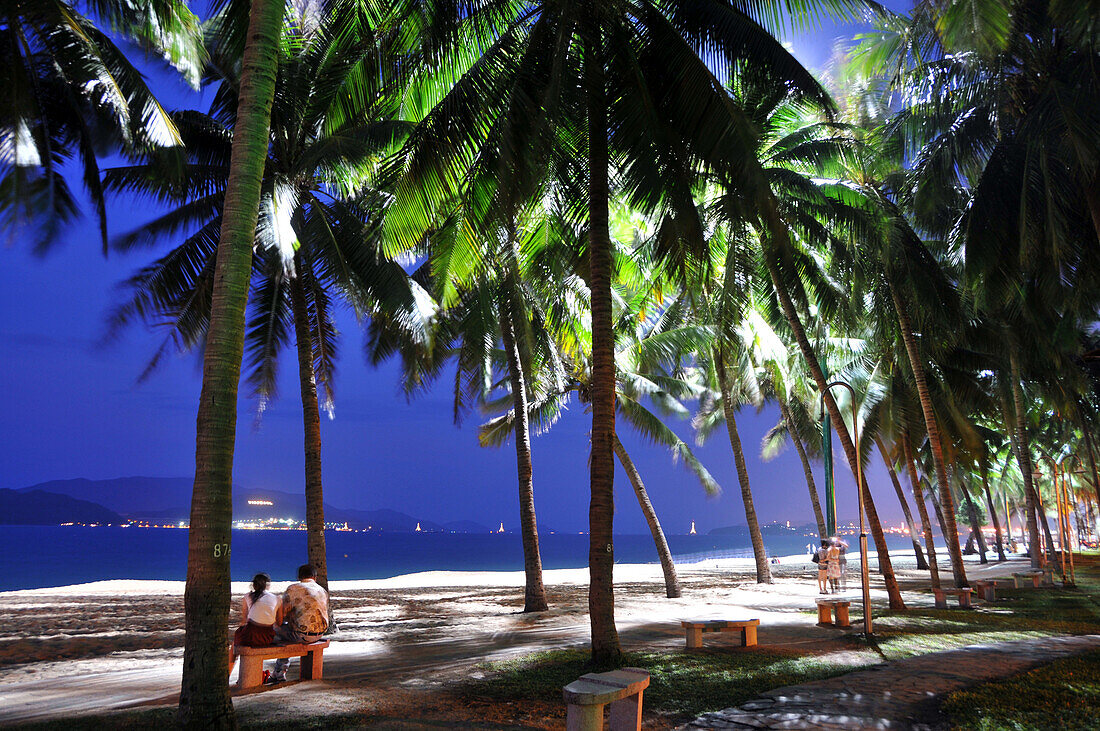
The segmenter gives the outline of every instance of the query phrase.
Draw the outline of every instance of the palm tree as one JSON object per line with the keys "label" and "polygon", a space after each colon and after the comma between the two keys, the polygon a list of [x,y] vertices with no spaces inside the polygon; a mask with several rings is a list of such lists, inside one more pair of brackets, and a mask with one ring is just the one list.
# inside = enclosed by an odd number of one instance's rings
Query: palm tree
{"label": "palm tree", "polygon": [[[177,249],[134,279],[135,297],[119,316],[157,317],[157,311],[172,312],[182,345],[204,342],[203,385],[197,424],[196,471],[189,536],[184,677],[180,703],[180,723],[193,726],[231,726],[234,722],[225,684],[224,626],[228,620],[232,465],[238,384],[246,335],[251,335],[253,361],[259,393],[270,392],[275,350],[289,338],[288,320],[294,322],[298,347],[307,457],[307,511],[311,559],[324,555],[316,381],[330,382],[333,331],[325,287],[338,282],[353,294],[411,299],[404,272],[360,244],[372,237],[371,195],[350,195],[360,183],[354,176],[368,169],[393,134],[393,127],[349,107],[348,97],[372,100],[373,40],[350,31],[368,25],[352,4],[336,9],[332,34],[316,36],[291,28],[280,37],[284,6],[254,1],[250,11],[246,46],[238,77],[233,59],[232,18],[216,21],[215,52],[223,82],[210,115],[177,114],[194,145],[185,154],[163,150],[150,165],[113,170],[104,181],[107,186],[146,192],[181,205],[123,243],[138,243],[194,224],[198,229]],[[245,327],[249,281],[258,275],[256,312],[264,314]],[[279,135],[271,136],[271,111],[279,90]],[[293,62],[278,64],[281,44]],[[256,228],[261,202],[264,206],[263,226]],[[262,253],[252,260],[258,242]]]}
{"label": "palm tree", "polygon": [[[711,305],[705,315],[713,327],[715,336],[709,347],[697,357],[707,378],[710,392],[701,400],[699,412],[695,419],[697,442],[701,443],[724,421],[734,458],[749,535],[754,554],[757,583],[771,583],[770,568],[755,507],[740,434],[737,427],[736,414],[743,403],[753,403],[759,407],[763,405],[763,391],[759,378],[767,362],[774,362],[783,350],[782,343],[758,313],[751,293],[735,298],[742,301],[739,307],[729,295],[735,288],[727,279],[732,279],[741,274],[738,267],[724,266],[718,272],[720,278],[713,288],[719,295],[702,298]],[[733,254],[727,254],[725,263],[730,264]],[[732,241],[729,247],[733,251],[738,247]]]}
{"label": "palm tree", "polygon": [[[470,211],[476,200],[458,206],[444,226],[430,237],[426,269],[430,269],[431,288],[446,306],[435,319],[428,350],[405,349],[406,389],[422,388],[440,375],[445,365],[453,360],[458,370],[454,383],[454,412],[456,423],[473,400],[494,409],[493,392],[498,386],[496,375],[501,369],[506,374],[508,402],[515,419],[511,432],[515,437],[521,527],[525,572],[524,612],[547,610],[534,501],[532,454],[529,417],[530,400],[541,396],[534,391],[542,382],[561,384],[566,377],[554,337],[550,297],[561,297],[560,272],[551,273],[545,268],[558,254],[553,250],[561,230],[549,213],[534,205],[496,235],[483,236]],[[394,347],[382,337],[373,344],[375,360],[384,357]],[[475,253],[482,263],[476,266],[462,265],[461,259]],[[539,280],[559,284],[558,290],[551,295]]]}
{"label": "palm tree", "polygon": [[208,332],[204,352],[202,385],[196,424],[196,467],[188,534],[188,564],[185,594],[185,647],[178,722],[184,727],[229,728],[236,726],[227,686],[228,662],[224,648],[230,601],[231,494],[237,395],[243,353],[249,276],[269,138],[270,113],[275,91],[279,36],[284,4],[270,0],[254,0],[250,8],[229,171],[215,263]]}
{"label": "palm tree", "polygon": [[[841,251],[838,233],[847,237],[849,228],[860,225],[863,217],[843,195],[834,195],[827,180],[822,185],[820,171],[837,169],[851,145],[851,136],[830,123],[802,124],[791,131],[785,123],[794,115],[782,109],[793,101],[787,95],[761,93],[753,84],[747,84],[733,90],[762,134],[757,138],[753,180],[748,192],[740,181],[718,180],[725,190],[716,205],[722,219],[736,227],[748,224],[758,229],[762,245],[762,269],[831,418],[854,474],[859,459],[837,402],[829,388],[817,353],[809,340],[792,293],[809,308],[805,289],[809,286],[818,301],[815,310],[835,313],[844,306],[843,298],[820,272],[819,261],[805,250],[811,246],[820,251]],[[865,484],[860,487],[893,610],[904,609],[873,497]]]}
{"label": "palm tree", "polygon": [[[307,38],[290,36],[286,44],[295,52],[280,64],[260,218],[254,244],[252,304],[246,337],[251,382],[260,415],[274,396],[279,351],[293,339],[297,354],[304,429],[307,556],[318,572],[318,582],[327,588],[327,564],[325,548],[320,423],[321,408],[333,418],[333,379],[338,335],[332,315],[331,293],[340,293],[361,312],[400,313],[408,323],[417,321],[418,291],[400,266],[377,255],[379,207],[377,194],[365,186],[372,168],[402,129],[377,102],[337,120],[348,91],[358,90],[355,75],[375,56],[373,45],[324,25]],[[184,242],[127,282],[132,295],[113,314],[114,329],[138,317],[150,324],[168,323],[172,329],[150,367],[154,367],[169,346],[191,349],[206,339],[214,268],[211,232],[219,228],[224,208],[237,78],[222,70],[222,85],[211,113],[186,112],[176,115],[187,151],[166,153],[150,163],[107,170],[103,181],[108,190],[139,192],[179,205],[116,242],[122,248],[154,243],[183,228],[195,231]]]}
{"label": "palm tree", "polygon": [[78,216],[78,202],[61,171],[66,161],[76,158],[82,181],[95,208],[105,253],[107,245],[106,209],[97,158],[106,140],[134,154],[154,146],[180,144],[177,132],[142,77],[110,37],[86,13],[91,12],[112,30],[165,56],[196,85],[203,61],[197,20],[181,0],[124,2],[112,0],[76,4],[62,0],[35,2],[13,0],[4,4],[0,33],[0,65],[5,93],[0,118],[0,212],[7,242],[30,235],[35,250],[40,254],[55,242],[59,229]]}
{"label": "palm tree", "polygon": [[[682,403],[683,399],[699,397],[703,391],[696,368],[682,366],[687,357],[710,338],[707,330],[692,322],[681,297],[662,295],[660,286],[643,287],[631,295],[628,283],[620,282],[617,287],[622,305],[616,319],[617,406],[618,416],[649,442],[669,449],[675,461],[681,461],[694,474],[708,494],[717,494],[721,488],[690,448],[645,402],[649,402],[659,413],[687,418],[688,412]],[[592,374],[590,346],[567,337],[561,356],[569,374],[563,382],[544,376],[534,388],[535,396],[530,403],[531,419],[546,430],[559,418],[569,398],[575,393],[582,403],[589,403]],[[682,595],[670,549],[637,467],[616,433],[613,449],[629,478],[655,544],[664,575],[667,597],[675,598]],[[517,425],[514,407],[481,426],[480,439],[483,445],[499,445]],[[644,253],[637,250],[634,255],[644,259]],[[495,406],[505,406],[505,401],[497,401]],[[645,280],[644,273],[634,284]],[[544,374],[554,377],[553,373],[543,370]]]}
{"label": "palm tree", "polygon": [[[591,290],[592,336],[589,593],[593,661],[598,665],[616,665],[622,656],[614,623],[612,531],[615,416],[615,349],[612,300],[613,275],[608,211],[613,181],[639,209],[675,211],[678,234],[665,238],[662,253],[680,264],[703,246],[702,229],[692,196],[696,170],[703,166],[734,172],[750,157],[743,123],[731,125],[730,106],[704,57],[726,68],[743,65],[767,71],[777,86],[786,84],[823,100],[819,85],[757,21],[782,24],[789,16],[787,6],[775,2],[746,7],[724,2],[634,0],[611,3],[575,3],[564,0],[544,0],[517,6],[494,3],[470,6],[441,1],[409,3],[423,30],[424,55],[433,62],[462,60],[458,67],[465,70],[411,138],[403,170],[405,174],[388,221],[395,241],[409,249],[419,243],[437,202],[451,199],[462,185],[472,149],[493,152],[478,159],[509,185],[528,177],[543,179],[554,170],[576,216],[588,221],[587,282]],[[805,20],[820,6],[801,5],[795,20]],[[849,14],[854,3],[828,3]],[[476,60],[469,59],[471,47],[479,50]]]}

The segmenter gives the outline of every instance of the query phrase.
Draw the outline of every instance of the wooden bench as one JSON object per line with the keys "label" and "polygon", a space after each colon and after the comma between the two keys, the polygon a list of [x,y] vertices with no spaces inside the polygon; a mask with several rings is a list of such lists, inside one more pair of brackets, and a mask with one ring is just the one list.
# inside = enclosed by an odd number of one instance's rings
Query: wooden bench
{"label": "wooden bench", "polygon": [[286,658],[300,657],[300,679],[305,680],[318,679],[322,678],[322,662],[323,650],[330,645],[327,639],[309,644],[276,645],[264,647],[237,647],[236,651],[240,658],[240,669],[238,685],[242,690],[262,685],[262,669],[264,660]]}
{"label": "wooden bench", "polygon": [[980,595],[984,601],[991,602],[996,601],[996,595],[995,591],[997,586],[998,579],[990,579],[988,580],[976,580],[972,581],[972,587],[976,593]]}
{"label": "wooden bench", "polygon": [[741,646],[745,647],[757,645],[757,629],[760,619],[737,620],[726,620],[681,621],[681,626],[685,629],[687,649],[702,648],[702,633],[707,632],[715,632],[740,631],[741,639]]}
{"label": "wooden bench", "polygon": [[[850,628],[849,610],[851,602],[849,600],[833,599],[817,599],[816,601],[818,612],[818,626],[834,626],[842,628]],[[834,610],[836,618],[834,623],[833,616]]]}
{"label": "wooden bench", "polygon": [[567,731],[601,731],[603,727],[603,713],[605,705],[610,704],[610,731],[639,731],[641,727],[641,717],[643,693],[650,683],[649,672],[638,668],[623,668],[612,672],[586,674],[563,688],[564,699],[567,704]]}
{"label": "wooden bench", "polygon": [[957,598],[958,606],[965,609],[971,608],[971,595],[973,590],[970,588],[933,588],[935,599],[935,607],[943,609],[948,607],[946,596],[953,595]]}

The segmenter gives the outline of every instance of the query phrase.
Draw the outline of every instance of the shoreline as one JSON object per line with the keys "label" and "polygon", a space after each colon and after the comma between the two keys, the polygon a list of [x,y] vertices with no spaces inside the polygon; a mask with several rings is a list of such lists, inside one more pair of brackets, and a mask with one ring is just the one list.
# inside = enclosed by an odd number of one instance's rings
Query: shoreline
{"label": "shoreline", "polygon": [[[345,579],[329,581],[329,588],[331,592],[457,587],[482,588],[503,588],[524,587],[525,571],[472,571],[436,570],[404,574],[382,579]],[[160,580],[119,578],[56,586],[0,591],[0,597],[63,596],[77,594],[92,596],[136,596],[140,595],[183,596],[186,582],[179,580]],[[677,565],[677,572],[682,575],[700,571],[737,571],[754,570],[754,558],[715,558]],[[659,562],[639,564],[615,564],[615,582],[629,583],[663,581],[663,574]],[[545,585],[579,585],[588,583],[588,566],[574,568],[546,569],[542,572]],[[782,566],[790,567],[811,563],[805,553],[778,557]],[[230,586],[234,595],[245,594],[252,585],[246,581],[233,581]],[[283,591],[292,580],[272,580],[272,591]]]}
{"label": "shoreline", "polygon": [[[455,588],[522,588],[525,584],[525,572],[521,570],[504,571],[434,570],[409,573],[381,579],[342,579],[328,582],[330,592]],[[0,591],[0,598],[85,595],[90,596],[183,596],[186,582],[181,580],[166,580],[118,578],[54,586]],[[689,563],[676,563],[677,573],[682,577],[689,577],[693,574],[728,571],[735,574],[751,574],[755,569],[755,559],[750,558],[711,558]],[[617,584],[663,582],[663,574],[659,562],[647,563],[615,564],[614,579]],[[548,586],[575,586],[588,584],[588,566],[573,568],[543,569],[543,583]],[[814,565],[807,554],[778,555],[779,564],[771,567],[780,574],[790,570],[810,570]],[[246,581],[233,581],[230,588],[234,596],[242,595],[251,589],[251,583]],[[891,559],[914,560],[913,550],[891,550]],[[271,582],[272,591],[282,592],[293,580],[279,579]],[[848,561],[849,571],[858,570],[858,554],[852,554]],[[877,557],[876,551],[869,551],[869,559],[873,562]],[[871,574],[878,574],[876,568],[872,566]]]}

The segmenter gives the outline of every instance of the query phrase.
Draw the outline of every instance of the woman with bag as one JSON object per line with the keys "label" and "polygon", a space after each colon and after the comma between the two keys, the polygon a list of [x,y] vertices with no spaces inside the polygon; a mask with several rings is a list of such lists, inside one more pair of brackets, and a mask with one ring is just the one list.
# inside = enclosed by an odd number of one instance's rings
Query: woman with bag
{"label": "woman with bag", "polygon": [[828,594],[827,590],[828,568],[829,564],[827,550],[827,540],[823,538],[821,541],[821,546],[813,556],[811,560],[818,564],[818,575],[819,593],[824,594]]}

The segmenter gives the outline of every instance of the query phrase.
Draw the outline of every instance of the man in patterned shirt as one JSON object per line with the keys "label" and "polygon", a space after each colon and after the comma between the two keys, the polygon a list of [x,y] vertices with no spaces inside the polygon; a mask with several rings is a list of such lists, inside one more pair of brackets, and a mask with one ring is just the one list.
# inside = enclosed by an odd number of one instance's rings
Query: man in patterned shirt
{"label": "man in patterned shirt", "polygon": [[[283,595],[282,602],[285,623],[275,629],[276,644],[307,644],[320,640],[328,626],[328,594],[316,581],[316,569],[310,564],[304,564],[298,568],[298,582],[289,585]],[[280,658],[276,662],[271,682],[281,682],[285,680],[286,670],[291,660],[287,658]]]}

